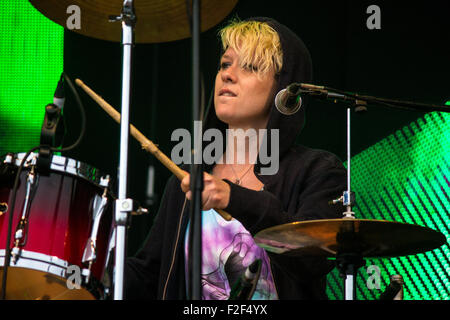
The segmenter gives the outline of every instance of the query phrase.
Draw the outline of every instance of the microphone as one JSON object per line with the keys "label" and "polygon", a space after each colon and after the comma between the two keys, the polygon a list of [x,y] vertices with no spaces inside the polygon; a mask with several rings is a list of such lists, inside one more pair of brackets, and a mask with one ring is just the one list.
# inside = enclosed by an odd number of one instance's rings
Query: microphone
{"label": "microphone", "polygon": [[285,115],[291,115],[297,112],[300,108],[302,104],[302,100],[300,95],[301,89],[301,84],[294,83],[278,92],[275,98],[275,106],[279,112]]}
{"label": "microphone", "polygon": [[53,99],[53,103],[48,104],[45,108],[44,120],[41,131],[40,142],[41,145],[46,145],[50,147],[57,147],[62,145],[63,140],[65,133],[65,124],[64,118],[62,114],[62,110],[64,105],[65,100],[64,85],[64,73],[62,73],[57,85],[54,95]]}
{"label": "microphone", "polygon": [[229,300],[251,300],[256,288],[257,283],[260,276],[262,263],[261,259],[257,259],[246,269],[244,273],[231,290]]}
{"label": "microphone", "polygon": [[57,87],[54,94],[53,104],[57,106],[58,108],[62,110],[64,106],[65,100],[64,80],[63,73],[62,73],[57,85]]}

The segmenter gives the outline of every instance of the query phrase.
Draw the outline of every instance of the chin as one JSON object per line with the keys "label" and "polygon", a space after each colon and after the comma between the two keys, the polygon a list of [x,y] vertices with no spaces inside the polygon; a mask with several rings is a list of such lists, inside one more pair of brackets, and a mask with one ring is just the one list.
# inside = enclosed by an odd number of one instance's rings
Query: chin
{"label": "chin", "polygon": [[232,112],[232,108],[230,106],[222,105],[217,106],[219,107],[215,107],[215,111],[217,116],[219,120],[228,124],[233,121],[233,119],[235,116],[234,112]]}
{"label": "chin", "polygon": [[225,113],[217,113],[216,111],[217,118],[223,122],[229,125],[231,123],[233,123],[233,116],[229,114]]}

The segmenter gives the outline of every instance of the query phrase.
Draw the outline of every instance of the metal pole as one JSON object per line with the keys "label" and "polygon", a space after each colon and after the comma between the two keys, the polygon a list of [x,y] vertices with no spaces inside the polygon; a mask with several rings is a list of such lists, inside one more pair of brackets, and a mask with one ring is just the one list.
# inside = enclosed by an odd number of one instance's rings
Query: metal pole
{"label": "metal pole", "polygon": [[133,42],[134,15],[133,0],[124,0],[123,4],[122,21],[123,66],[122,75],[122,101],[121,112],[120,135],[119,181],[118,196],[115,208],[116,241],[115,252],[114,289],[114,300],[123,300],[123,278],[126,250],[126,231],[129,212],[132,210],[132,202],[128,201],[127,196],[127,179],[128,157],[129,131],[130,87],[131,65],[131,57]]}
{"label": "metal pole", "polygon": [[350,106],[347,110],[347,189],[344,193],[342,198],[342,202],[346,209],[343,215],[344,218],[354,218],[354,212],[352,211],[352,207],[354,199],[354,195],[351,189],[351,130],[350,132],[351,124],[351,110]]}
{"label": "metal pole", "polygon": [[[349,106],[347,109],[347,194],[344,198],[344,205],[346,205],[346,211],[344,215],[345,218],[354,218],[354,215],[352,211],[351,186],[351,109]],[[348,270],[345,274],[346,277],[344,286],[345,292],[345,300],[354,300],[354,288],[355,282],[356,272],[354,272],[355,266],[350,264],[346,267]]]}
{"label": "metal pole", "polygon": [[345,285],[345,300],[353,300],[353,275],[346,274]]}
{"label": "metal pole", "polygon": [[[350,272],[346,274],[346,275],[344,287],[345,295],[345,300],[354,300],[354,296],[355,280],[356,279],[355,276],[356,276],[353,272]],[[354,267],[352,266],[350,266],[350,271],[352,271]]]}
{"label": "metal pole", "polygon": [[194,163],[191,164],[191,189],[193,193],[193,198],[191,202],[191,209],[190,216],[191,220],[190,229],[190,268],[191,282],[189,285],[192,300],[202,300],[201,272],[202,258],[202,202],[201,195],[203,188],[202,151],[201,137],[202,129],[202,123],[196,121],[201,119],[200,112],[200,0],[192,0],[192,82],[193,122],[194,120],[193,131],[194,135],[193,139],[194,145]]}
{"label": "metal pole", "polygon": [[[351,109],[347,107],[347,173],[347,190],[349,194],[351,191]],[[350,205],[350,209],[351,211],[351,207]]]}

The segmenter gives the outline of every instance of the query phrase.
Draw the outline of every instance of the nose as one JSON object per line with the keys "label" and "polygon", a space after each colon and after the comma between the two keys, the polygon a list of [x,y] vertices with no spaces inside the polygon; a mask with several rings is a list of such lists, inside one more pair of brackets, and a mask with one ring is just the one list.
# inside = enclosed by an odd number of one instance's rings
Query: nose
{"label": "nose", "polygon": [[236,82],[237,78],[236,66],[233,62],[233,64],[224,69],[221,70],[221,77],[223,82],[229,82],[233,83]]}

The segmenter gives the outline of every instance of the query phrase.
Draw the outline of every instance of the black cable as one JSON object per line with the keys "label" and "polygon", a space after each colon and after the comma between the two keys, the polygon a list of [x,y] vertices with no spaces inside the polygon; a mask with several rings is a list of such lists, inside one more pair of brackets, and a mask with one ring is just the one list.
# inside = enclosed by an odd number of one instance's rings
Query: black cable
{"label": "black cable", "polygon": [[59,149],[55,148],[51,148],[52,151],[57,152],[63,152],[71,150],[77,147],[81,142],[84,137],[86,129],[86,115],[85,110],[80,97],[75,87],[69,77],[64,73],[63,72],[64,77],[66,80],[75,98],[80,112],[81,118],[81,126],[79,135],[76,141],[71,145],[70,146]]}
{"label": "black cable", "polygon": [[[31,153],[35,150],[43,147],[47,147],[49,146],[41,145],[34,147],[27,151],[20,164],[16,174],[11,195],[11,204],[8,219],[8,226],[5,249],[5,257],[3,269],[1,292],[1,300],[6,300],[6,294],[7,274],[10,263],[11,250],[10,245],[12,233],[13,214],[15,209],[16,196],[21,173],[25,163]],[[75,142],[69,146],[60,148],[54,147],[49,147],[49,149],[53,152],[63,152],[71,150],[77,147],[81,142],[85,134],[86,128],[86,115],[84,107],[76,89],[69,77],[63,72],[63,75],[74,95],[81,115],[81,127],[79,135]]]}

